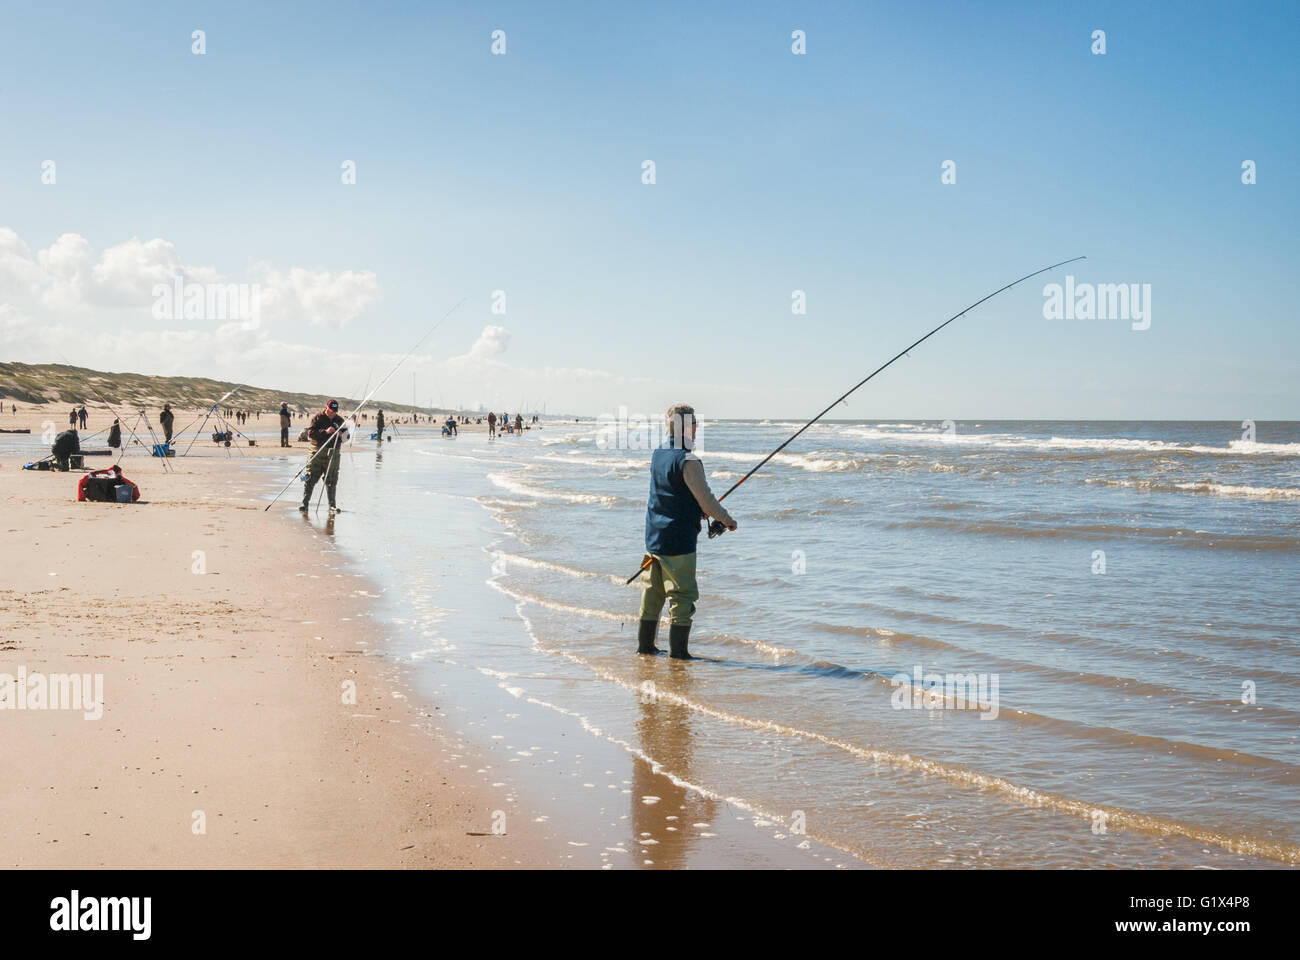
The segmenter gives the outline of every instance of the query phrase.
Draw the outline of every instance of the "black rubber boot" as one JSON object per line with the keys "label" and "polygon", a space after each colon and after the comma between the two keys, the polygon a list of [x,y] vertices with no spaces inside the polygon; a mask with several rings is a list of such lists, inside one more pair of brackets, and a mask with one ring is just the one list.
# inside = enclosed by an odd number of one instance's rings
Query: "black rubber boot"
{"label": "black rubber boot", "polygon": [[691,628],[690,624],[683,625],[675,624],[670,624],[669,642],[671,658],[687,660],[693,659],[688,651],[688,640]]}
{"label": "black rubber boot", "polygon": [[661,653],[655,643],[658,621],[654,620],[639,620],[638,647],[637,653],[651,655]]}

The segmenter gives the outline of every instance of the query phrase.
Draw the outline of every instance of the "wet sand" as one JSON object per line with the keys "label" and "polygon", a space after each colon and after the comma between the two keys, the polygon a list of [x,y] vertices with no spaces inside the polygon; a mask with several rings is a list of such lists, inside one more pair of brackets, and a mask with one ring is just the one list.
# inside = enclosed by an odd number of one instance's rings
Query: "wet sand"
{"label": "wet sand", "polygon": [[[301,458],[305,445],[281,451],[274,416],[249,424],[259,446],[229,452],[203,437],[190,457],[170,459],[171,473],[135,446],[122,459],[123,472],[143,489],[139,505],[76,502],[77,473],[21,471],[22,463],[42,455],[0,446],[0,518],[7,572],[0,596],[0,673],[102,675],[102,718],[85,719],[83,710],[5,710],[0,760],[8,785],[0,796],[7,867],[537,867],[560,863],[549,838],[522,829],[511,803],[488,789],[443,723],[437,704],[411,706],[400,669],[376,655],[383,631],[361,615],[375,590],[363,577],[344,569],[320,530],[262,512],[266,492],[288,480],[297,464],[276,484],[253,465],[287,453]],[[65,429],[67,407],[23,408],[13,417],[6,404],[0,427],[31,427],[35,445],[45,420]],[[113,421],[102,409],[91,408],[89,434]],[[96,456],[85,463],[98,468],[112,461]],[[493,835],[494,821],[507,823],[505,835]],[[177,410],[178,429],[193,414]]]}

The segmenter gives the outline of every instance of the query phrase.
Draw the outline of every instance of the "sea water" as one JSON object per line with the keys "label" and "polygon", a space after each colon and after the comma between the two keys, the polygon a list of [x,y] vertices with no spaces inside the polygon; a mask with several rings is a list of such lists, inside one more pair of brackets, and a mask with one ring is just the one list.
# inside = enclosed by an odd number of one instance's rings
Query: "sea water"
{"label": "sea water", "polygon": [[[910,867],[1257,867],[1300,863],[1300,648],[1300,425],[1173,422],[838,422],[815,425],[726,500],[740,530],[699,544],[700,598],[689,663],[635,656],[638,589],[622,583],[641,563],[649,451],[617,444],[598,423],[550,421],[517,436],[404,437],[389,443],[357,442],[345,459],[334,543],[383,585],[378,611],[390,655],[410,664],[428,697],[450,704],[458,731],[511,766],[511,796],[540,784],[557,810],[591,826],[582,865],[719,865],[824,863]],[[799,426],[799,422],[705,422],[697,450],[719,495]]]}

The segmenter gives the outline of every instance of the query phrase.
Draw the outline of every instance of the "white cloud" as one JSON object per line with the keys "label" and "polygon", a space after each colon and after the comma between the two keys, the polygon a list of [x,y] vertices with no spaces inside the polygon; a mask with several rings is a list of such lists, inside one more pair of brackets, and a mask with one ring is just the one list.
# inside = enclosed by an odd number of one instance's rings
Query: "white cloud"
{"label": "white cloud", "polygon": [[92,285],[96,302],[107,305],[136,306],[152,303],[152,290],[156,284],[170,284],[177,275],[196,280],[188,268],[184,267],[174,245],[160,238],[145,242],[133,239],[106,249],[91,271]]}
{"label": "white cloud", "polygon": [[510,335],[505,327],[497,325],[486,325],[468,353],[453,358],[448,362],[462,366],[466,366],[485,363],[505,352],[507,348]]}
{"label": "white cloud", "polygon": [[28,292],[39,297],[41,302],[52,309],[75,309],[87,300],[90,271],[93,265],[93,251],[86,239],[76,234],[63,234],[49,247],[39,252],[37,257],[38,271],[35,277],[34,289]]}
{"label": "white cloud", "polygon": [[286,272],[261,266],[258,271],[262,287],[261,301],[263,317],[270,321],[303,321],[332,329],[341,329],[358,316],[368,304],[381,298],[377,275],[370,271],[344,271],[340,273],[293,268]]}
{"label": "white cloud", "polygon": [[35,325],[31,318],[23,314],[10,304],[0,303],[0,343],[7,345],[21,338],[30,337]]}
{"label": "white cloud", "polygon": [[[339,337],[327,348],[293,342],[308,324],[341,330],[381,296],[378,278],[370,271],[281,268],[263,263],[252,268],[245,279],[261,286],[261,323],[197,321],[202,328],[159,330],[152,310],[153,288],[179,274],[189,283],[230,283],[213,267],[183,265],[180,253],[170,241],[131,239],[97,253],[84,237],[69,232],[35,254],[14,231],[0,226],[0,357],[34,363],[64,361],[97,369],[180,376],[199,376],[286,390],[360,396],[366,383],[375,384],[398,364],[401,354],[349,352]],[[549,404],[551,410],[613,410],[620,404],[656,410],[683,392],[660,380],[578,367],[523,368],[504,362],[512,333],[504,326],[486,325],[465,352],[449,358],[434,354],[412,355],[377,399],[408,403],[413,383],[421,404],[449,405],[487,403],[499,409]],[[104,310],[120,313],[110,320]]]}
{"label": "white cloud", "polygon": [[[98,257],[89,241],[79,234],[65,233],[35,255],[14,230],[0,226],[0,297],[26,298],[50,311],[87,313],[99,308],[127,309],[152,307],[155,286],[171,284],[178,275],[187,283],[212,284],[231,282],[213,267],[185,265],[174,243],[158,237],[144,242],[136,237],[105,249]],[[303,322],[339,330],[361,314],[365,307],[380,298],[379,282],[373,271],[335,271],[295,267],[284,271],[264,264],[254,268],[251,281],[260,285],[263,317],[286,324]]]}
{"label": "white cloud", "polygon": [[11,229],[0,226],[0,294],[6,291],[21,291],[28,294],[35,286],[39,270],[31,254],[30,247]]}
{"label": "white cloud", "polygon": [[84,312],[100,307],[125,308],[150,306],[154,284],[169,283],[176,275],[193,282],[211,282],[220,278],[213,268],[196,268],[183,265],[173,244],[160,238],[144,242],[135,238],[106,249],[97,259],[93,247],[84,236],[67,232],[33,256],[27,244],[10,228],[0,228],[0,295],[28,298],[50,310]]}

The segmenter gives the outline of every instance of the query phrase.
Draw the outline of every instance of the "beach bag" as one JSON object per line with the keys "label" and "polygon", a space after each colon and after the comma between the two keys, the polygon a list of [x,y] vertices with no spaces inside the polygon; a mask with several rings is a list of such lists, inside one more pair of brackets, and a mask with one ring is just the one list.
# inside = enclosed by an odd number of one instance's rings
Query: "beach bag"
{"label": "beach bag", "polygon": [[139,488],[123,476],[119,467],[115,466],[108,470],[93,471],[82,477],[78,484],[78,501],[131,503],[139,500],[140,496]]}
{"label": "beach bag", "polygon": [[117,478],[113,473],[96,472],[87,474],[80,479],[78,486],[78,501],[107,502],[116,500],[114,489],[117,484]]}

